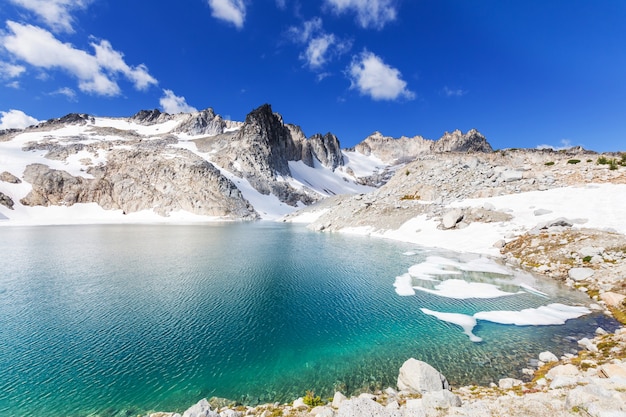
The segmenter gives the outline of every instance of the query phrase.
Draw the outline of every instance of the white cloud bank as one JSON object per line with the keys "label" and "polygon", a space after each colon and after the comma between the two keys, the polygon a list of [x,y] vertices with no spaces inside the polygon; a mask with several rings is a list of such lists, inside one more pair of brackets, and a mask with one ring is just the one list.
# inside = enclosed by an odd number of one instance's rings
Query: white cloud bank
{"label": "white cloud bank", "polygon": [[192,106],[191,106],[186,103],[185,97],[180,96],[176,96],[172,90],[164,89],[163,91],[164,95],[160,99],[160,104],[164,112],[171,114],[184,113],[190,113],[198,110]]}
{"label": "white cloud bank", "polygon": [[208,2],[212,12],[212,16],[218,19],[231,23],[240,29],[243,28],[246,12],[246,7],[243,0],[208,0]]}
{"label": "white cloud bank", "polygon": [[56,32],[74,33],[73,24],[73,18],[70,12],[77,9],[85,9],[91,0],[9,0],[14,4],[23,7],[31,12],[41,19],[46,25]]}
{"label": "white cloud bank", "polygon": [[32,25],[26,25],[11,21],[7,21],[9,33],[0,39],[0,44],[16,58],[36,67],[46,69],[61,69],[78,79],[78,86],[81,91],[104,96],[116,96],[120,94],[120,88],[115,79],[116,75],[121,74],[134,84],[135,89],[144,90],[151,85],[157,85],[157,80],[150,75],[146,66],[142,64],[133,67],[126,64],[123,58],[123,54],[113,49],[111,44],[105,40],[90,43],[95,51],[95,55],[76,48],[70,44],[59,41],[53,34],[46,30]]}
{"label": "white cloud bank", "polygon": [[18,77],[25,72],[26,68],[24,66],[11,64],[9,63],[0,62],[0,77],[9,79]]}
{"label": "white cloud bank", "polygon": [[395,100],[401,98],[412,100],[416,95],[411,91],[407,89],[407,84],[401,77],[400,71],[384,63],[382,59],[369,51],[365,51],[354,57],[352,62],[348,69],[348,75],[351,81],[351,88],[356,89],[363,95],[368,95],[374,100]]}
{"label": "white cloud bank", "polygon": [[26,114],[22,111],[13,109],[10,109],[8,112],[0,111],[0,130],[9,129],[22,129],[36,124],[40,122],[40,121]]}
{"label": "white cloud bank", "polygon": [[347,12],[355,12],[357,21],[362,28],[369,28],[382,29],[388,23],[396,19],[397,13],[394,0],[325,0],[326,4],[330,6],[335,13],[340,14]]}

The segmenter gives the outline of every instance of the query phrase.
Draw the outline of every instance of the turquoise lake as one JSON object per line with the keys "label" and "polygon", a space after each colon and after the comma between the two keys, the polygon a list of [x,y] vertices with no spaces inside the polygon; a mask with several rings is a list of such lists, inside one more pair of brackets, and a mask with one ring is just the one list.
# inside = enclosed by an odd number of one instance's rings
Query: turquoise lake
{"label": "turquoise lake", "polygon": [[[260,222],[204,225],[109,225],[0,228],[0,416],[134,416],[152,411],[183,411],[203,397],[221,396],[245,404],[291,401],[311,389],[326,398],[338,390],[347,394],[395,385],[399,366],[411,356],[428,362],[447,376],[452,385],[493,382],[504,376],[514,376],[542,351],[549,350],[558,355],[576,350],[576,339],[591,335],[599,325],[610,331],[616,325],[597,312],[557,326],[513,326],[480,321],[473,332],[484,341],[474,344],[459,327],[420,312],[420,308],[470,314],[478,311],[527,309],[555,302],[572,305],[585,302],[584,296],[549,281],[537,281],[534,286],[548,297],[524,291],[506,297],[458,300],[424,292],[408,297],[398,296],[393,285],[396,278],[431,254],[453,258],[458,255],[385,240],[308,231],[300,226]],[[487,273],[463,272],[463,280],[498,283],[503,290],[515,287],[510,278]]]}

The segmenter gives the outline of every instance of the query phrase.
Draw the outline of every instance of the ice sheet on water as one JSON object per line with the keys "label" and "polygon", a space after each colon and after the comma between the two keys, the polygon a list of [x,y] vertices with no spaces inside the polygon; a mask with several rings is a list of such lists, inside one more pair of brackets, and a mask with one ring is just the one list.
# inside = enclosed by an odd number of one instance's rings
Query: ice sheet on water
{"label": "ice sheet on water", "polygon": [[396,293],[401,296],[408,296],[415,295],[415,291],[412,285],[412,278],[410,274],[406,273],[396,277],[396,279],[393,285],[394,285]]}
{"label": "ice sheet on water", "polygon": [[439,283],[432,289],[419,286],[413,287],[414,289],[443,297],[463,300],[473,298],[484,299],[515,295],[516,293],[506,292],[499,289],[496,285],[479,282],[468,282],[461,279],[449,279]]}
{"label": "ice sheet on water", "polygon": [[458,325],[463,329],[464,334],[468,335],[471,341],[476,342],[482,341],[481,338],[473,334],[473,330],[479,320],[487,321],[500,324],[522,326],[532,326],[563,325],[567,320],[578,318],[591,312],[589,309],[579,306],[570,306],[558,303],[549,304],[549,305],[515,311],[502,310],[498,311],[486,311],[478,312],[471,316],[466,314],[434,311],[425,308],[421,308],[421,312],[435,317],[442,321]]}
{"label": "ice sheet on water", "polygon": [[590,313],[591,311],[585,307],[579,306],[570,306],[558,303],[554,303],[536,308],[530,308],[519,311],[485,311],[474,314],[474,317],[479,320],[483,320],[501,324],[513,324],[518,326],[563,325],[567,320],[577,318]]}
{"label": "ice sheet on water", "polygon": [[472,342],[481,342],[483,339],[473,334],[473,330],[477,323],[475,318],[469,315],[458,313],[451,313],[439,312],[431,310],[425,308],[421,308],[422,312],[428,315],[434,316],[440,320],[460,326],[469,337]]}

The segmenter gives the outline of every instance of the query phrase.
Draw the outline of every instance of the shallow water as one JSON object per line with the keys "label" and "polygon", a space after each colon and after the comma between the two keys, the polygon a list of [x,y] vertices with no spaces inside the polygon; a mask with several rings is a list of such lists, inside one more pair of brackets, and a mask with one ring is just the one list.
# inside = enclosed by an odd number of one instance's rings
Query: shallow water
{"label": "shallow water", "polygon": [[[263,222],[251,224],[185,225],[114,225],[0,228],[0,416],[35,416],[136,415],[150,410],[182,411],[203,397],[219,396],[250,404],[273,401],[291,401],[311,389],[327,398],[337,389],[347,393],[395,385],[399,367],[409,356],[421,359],[440,369],[453,384],[486,383],[516,373],[541,351],[549,349],[558,355],[576,349],[575,339],[592,333],[600,325],[610,330],[612,324],[599,314],[589,314],[560,326],[511,326],[479,321],[473,332],[484,340],[474,344],[460,327],[423,313],[420,309],[471,314],[491,310],[519,310],[559,302],[566,304],[585,302],[580,294],[561,288],[552,282],[531,282],[549,298],[525,291],[506,297],[458,300],[421,291],[411,296],[398,296],[393,286],[395,278],[433,254],[455,259],[457,255],[416,248],[410,245],[376,239],[310,232],[299,226]],[[519,276],[504,276],[492,273],[464,272],[459,276],[468,281],[497,283],[502,291],[518,292]]]}

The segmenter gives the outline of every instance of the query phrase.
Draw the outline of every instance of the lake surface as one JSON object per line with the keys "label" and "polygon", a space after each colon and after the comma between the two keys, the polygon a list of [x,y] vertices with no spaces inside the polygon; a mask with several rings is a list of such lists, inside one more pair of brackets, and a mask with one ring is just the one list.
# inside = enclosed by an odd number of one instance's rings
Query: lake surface
{"label": "lake surface", "polygon": [[[598,325],[610,330],[615,325],[600,314],[588,314],[558,326],[518,326],[479,321],[473,331],[483,342],[472,342],[459,326],[423,313],[421,309],[469,314],[493,310],[523,310],[556,302],[571,305],[585,301],[579,293],[567,290],[550,281],[535,281],[529,276],[457,271],[448,278],[493,284],[513,295],[482,299],[456,299],[421,290],[410,296],[399,296],[394,287],[395,278],[434,254],[465,263],[464,257],[385,240],[311,232],[299,226],[263,222],[247,224],[187,225],[109,225],[0,228],[0,416],[98,416],[135,415],[153,411],[183,411],[203,397],[219,396],[253,405],[260,402],[291,401],[311,389],[326,398],[336,390],[349,393],[395,385],[399,366],[411,356],[428,362],[442,371],[453,384],[486,383],[517,373],[546,348],[559,355],[576,349],[575,339],[591,335]],[[543,293],[519,291],[520,279]]]}

